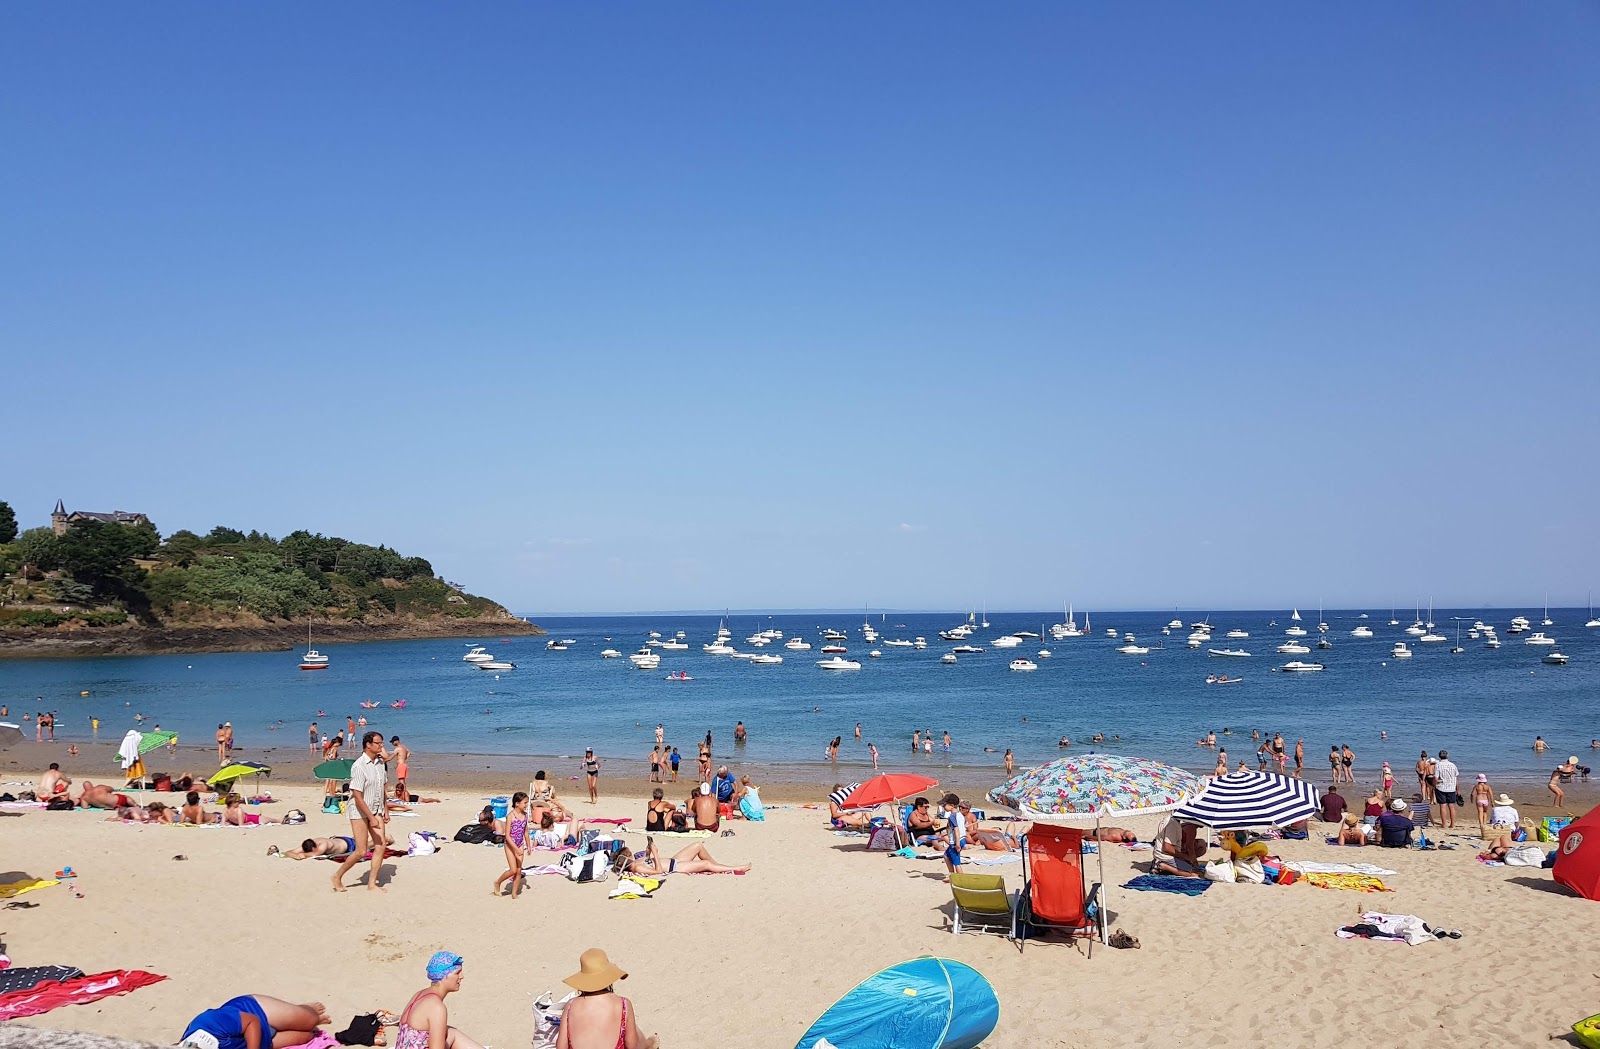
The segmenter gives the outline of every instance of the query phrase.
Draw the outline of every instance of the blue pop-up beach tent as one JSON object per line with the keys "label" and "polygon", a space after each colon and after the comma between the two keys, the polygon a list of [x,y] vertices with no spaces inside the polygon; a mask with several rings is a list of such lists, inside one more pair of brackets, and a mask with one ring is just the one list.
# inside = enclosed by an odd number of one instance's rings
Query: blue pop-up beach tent
{"label": "blue pop-up beach tent", "polygon": [[796,1049],[812,1049],[823,1042],[841,1049],[973,1049],[993,1031],[999,1016],[998,1000],[988,980],[973,968],[955,961],[930,956],[914,959],[883,970],[859,984],[824,1013],[799,1040]]}

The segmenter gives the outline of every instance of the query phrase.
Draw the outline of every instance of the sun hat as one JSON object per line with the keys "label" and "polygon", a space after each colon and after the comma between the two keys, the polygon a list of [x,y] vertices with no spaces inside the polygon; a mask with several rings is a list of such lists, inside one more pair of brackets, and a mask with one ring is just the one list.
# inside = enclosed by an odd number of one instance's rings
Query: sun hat
{"label": "sun hat", "polygon": [[430,957],[426,967],[426,976],[430,982],[439,982],[464,966],[464,959],[460,956],[448,951],[440,950]]}
{"label": "sun hat", "polygon": [[1567,760],[1567,764],[1577,764],[1579,759],[1576,755],[1571,755]]}
{"label": "sun hat", "polygon": [[1502,792],[1495,800],[1496,806],[1512,806],[1515,804],[1514,800],[1506,794]]}
{"label": "sun hat", "polygon": [[1391,802],[1391,809],[1397,812],[1406,811],[1409,806],[1405,799],[1397,798]]}
{"label": "sun hat", "polygon": [[709,795],[711,792],[711,788],[709,783],[702,782],[699,787],[699,793],[702,795]]}
{"label": "sun hat", "polygon": [[1483,783],[1487,783],[1487,778],[1486,774],[1478,773],[1476,778],[1476,782]]}
{"label": "sun hat", "polygon": [[1354,826],[1359,823],[1360,817],[1356,814],[1352,812],[1347,812],[1343,818],[1343,824],[1350,826]]}
{"label": "sun hat", "polygon": [[602,949],[592,948],[583,952],[580,956],[580,968],[578,972],[564,979],[564,983],[580,992],[593,992],[603,990],[618,981],[627,978],[628,974],[613,963]]}

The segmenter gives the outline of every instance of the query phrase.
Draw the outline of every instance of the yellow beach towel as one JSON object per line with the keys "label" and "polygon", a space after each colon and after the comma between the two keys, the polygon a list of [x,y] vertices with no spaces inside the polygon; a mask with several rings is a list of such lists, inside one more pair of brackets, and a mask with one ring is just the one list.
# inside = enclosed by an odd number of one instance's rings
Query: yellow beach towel
{"label": "yellow beach towel", "polygon": [[1393,892],[1380,878],[1370,875],[1343,873],[1336,874],[1320,873],[1303,874],[1303,880],[1312,885],[1324,888],[1350,890],[1366,892]]}
{"label": "yellow beach towel", "polygon": [[35,889],[59,884],[58,880],[32,879],[0,885],[0,899],[7,899]]}

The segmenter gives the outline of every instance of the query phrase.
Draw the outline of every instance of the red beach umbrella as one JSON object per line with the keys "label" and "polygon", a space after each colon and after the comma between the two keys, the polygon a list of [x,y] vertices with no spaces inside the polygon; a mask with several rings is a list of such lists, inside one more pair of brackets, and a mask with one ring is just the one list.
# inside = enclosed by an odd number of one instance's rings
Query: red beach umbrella
{"label": "red beach umbrella", "polygon": [[1565,885],[1589,900],[1600,900],[1600,805],[1560,831],[1556,858],[1552,872],[1555,881]]}
{"label": "red beach umbrella", "polygon": [[[939,784],[936,779],[917,774],[891,773],[877,776],[867,781],[850,794],[840,806],[841,810],[865,809],[896,802],[916,795]],[[1596,846],[1600,846],[1599,838]]]}

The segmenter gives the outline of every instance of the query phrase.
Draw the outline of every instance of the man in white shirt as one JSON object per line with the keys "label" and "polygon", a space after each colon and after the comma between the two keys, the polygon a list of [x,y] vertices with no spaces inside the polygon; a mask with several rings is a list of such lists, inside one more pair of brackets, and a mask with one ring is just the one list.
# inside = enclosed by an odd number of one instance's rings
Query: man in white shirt
{"label": "man in white shirt", "polygon": [[962,854],[966,841],[966,819],[960,811],[959,796],[949,792],[941,800],[941,804],[947,824],[945,829],[946,845],[944,852],[948,873],[957,873],[962,862]]}
{"label": "man in white shirt", "polygon": [[353,764],[350,775],[350,800],[346,806],[351,822],[351,833],[355,846],[332,877],[334,891],[344,892],[343,876],[357,864],[370,847],[372,854],[368,890],[383,892],[387,890],[378,884],[387,839],[383,824],[387,777],[387,769],[381,760],[383,749],[383,736],[378,731],[367,731],[362,738],[362,753]]}
{"label": "man in white shirt", "polygon": [[1438,804],[1443,826],[1448,829],[1454,829],[1456,809],[1462,800],[1457,792],[1459,773],[1458,767],[1448,759],[1448,751],[1440,750],[1435,768],[1435,797]]}

